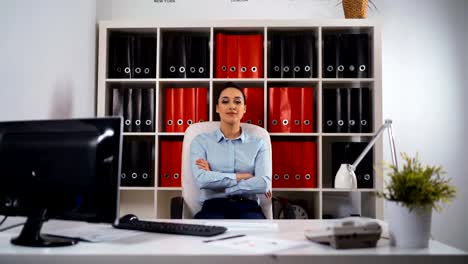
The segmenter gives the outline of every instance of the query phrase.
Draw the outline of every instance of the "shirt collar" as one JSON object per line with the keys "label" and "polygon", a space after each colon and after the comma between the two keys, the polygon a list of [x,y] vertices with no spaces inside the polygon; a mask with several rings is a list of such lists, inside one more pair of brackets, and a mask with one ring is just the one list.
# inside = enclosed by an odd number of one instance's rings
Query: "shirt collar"
{"label": "shirt collar", "polygon": [[[221,131],[220,128],[216,130],[216,136],[217,142],[219,142],[224,139],[227,139]],[[246,136],[247,136],[243,129],[241,129],[241,133],[240,136],[234,139],[228,139],[234,141],[239,139],[242,143],[245,142]]]}

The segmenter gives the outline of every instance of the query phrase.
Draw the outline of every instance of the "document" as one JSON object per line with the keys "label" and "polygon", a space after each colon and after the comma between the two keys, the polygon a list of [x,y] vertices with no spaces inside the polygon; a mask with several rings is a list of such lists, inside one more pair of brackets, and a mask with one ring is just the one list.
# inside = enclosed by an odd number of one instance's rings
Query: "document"
{"label": "document", "polygon": [[[254,43],[251,43],[248,35],[239,35],[238,38],[238,73],[237,77],[240,78],[253,78],[253,74],[250,70],[250,66],[254,63],[251,55],[253,55],[251,50],[254,48]],[[263,55],[263,50],[262,53]]]}
{"label": "document", "polygon": [[132,75],[133,78],[143,78],[143,67],[142,63],[144,55],[143,55],[145,51],[143,49],[142,36],[140,35],[135,35],[133,44],[134,46],[133,51],[134,65]]}
{"label": "document", "polygon": [[132,124],[132,128],[131,132],[141,132],[142,123],[141,119],[142,101],[142,92],[140,88],[134,88],[132,89],[131,102],[132,108],[131,112],[132,116],[130,118],[133,123]]}
{"label": "document", "polygon": [[197,55],[198,53],[199,59],[199,66],[197,76],[199,78],[209,78],[209,69],[210,71],[209,60],[210,54],[209,47],[209,43],[210,41],[208,36],[200,36],[202,37],[198,37],[199,41],[198,46],[199,44]]}
{"label": "document", "polygon": [[323,62],[324,60],[323,71],[323,77],[328,78],[338,78],[337,70],[338,62],[340,54],[339,43],[339,39],[337,34],[333,33],[323,34],[324,44],[323,42],[324,49]]}
{"label": "document", "polygon": [[196,103],[197,101],[195,112],[196,110],[196,122],[203,122],[208,121],[208,88],[204,87],[197,87],[196,90]]}
{"label": "document", "polygon": [[153,88],[149,88],[151,89],[142,89],[142,98],[141,111],[142,127],[142,131],[145,132],[154,132],[154,111],[155,105],[154,101],[155,99],[154,95],[155,89]]}
{"label": "document", "polygon": [[304,246],[311,245],[306,241],[293,241],[273,238],[269,238],[250,236],[241,236],[236,238],[213,241],[209,245],[215,245],[243,251],[245,251],[262,254],[275,252],[288,249]]}
{"label": "document", "polygon": [[354,35],[355,47],[356,47],[355,54],[356,58],[357,74],[356,78],[367,78],[371,77],[371,66],[370,62],[371,62],[369,54],[371,54],[371,47],[369,46],[370,42],[369,38],[369,34],[365,33]]}
{"label": "document", "polygon": [[301,87],[301,112],[301,116],[300,120],[301,124],[300,132],[305,133],[312,133],[314,130],[314,122],[315,124],[314,115],[314,91],[313,87]]}
{"label": "document", "polygon": [[133,119],[132,121],[133,116],[132,111],[133,110],[132,103],[132,88],[127,88],[129,89],[124,89],[123,106],[124,127],[124,132],[132,132],[132,127]]}
{"label": "document", "polygon": [[282,74],[281,78],[293,78],[294,57],[296,45],[292,32],[287,32],[283,34],[284,42],[282,42],[282,52],[281,50],[282,58]]}
{"label": "document", "polygon": [[245,123],[249,123],[263,127],[263,121],[264,117],[263,108],[264,105],[263,90],[262,88],[252,87],[244,87],[243,89],[246,99],[249,105],[249,109],[243,117],[241,122]]}
{"label": "document", "polygon": [[108,47],[109,52],[108,55],[109,60],[108,69],[108,77],[111,78],[120,78],[121,76],[122,70],[119,59],[119,50],[120,38],[114,34],[111,34],[109,38]]}
{"label": "document", "polygon": [[173,88],[174,90],[174,115],[173,113],[174,121],[174,132],[185,132],[185,130],[186,126],[184,126],[185,120],[184,112],[185,108],[184,101],[185,88],[177,87],[178,88]]}
{"label": "document", "polygon": [[301,151],[302,155],[302,164],[299,168],[301,169],[300,173],[302,176],[302,182],[300,188],[317,188],[317,146],[316,142],[310,141],[306,141],[304,142],[300,142],[302,145]]}
{"label": "document", "polygon": [[348,123],[349,127],[348,131],[352,133],[359,133],[360,131],[360,110],[363,107],[359,105],[359,96],[361,92],[361,88],[348,88],[348,109],[350,109],[348,115],[350,118]]}
{"label": "document", "polygon": [[302,125],[301,127],[302,119],[302,109],[303,111],[302,104],[302,88],[300,87],[288,87],[287,91],[289,98],[290,102],[289,100],[291,111],[291,117],[289,121],[290,123],[290,131],[288,132],[294,132],[298,133],[302,132]]}
{"label": "document", "polygon": [[124,230],[113,228],[112,226],[92,225],[87,225],[85,226],[75,227],[71,228],[55,230],[48,232],[47,231],[47,235],[57,236],[59,237],[76,238],[82,241],[91,242],[103,242],[116,240],[131,237],[142,234],[142,232],[130,230]]}
{"label": "document", "polygon": [[280,122],[281,122],[280,117],[281,96],[280,92],[281,88],[277,87],[270,87],[268,90],[268,94],[269,98],[268,103],[268,131],[273,133],[282,132]]}
{"label": "document", "polygon": [[176,120],[174,120],[175,110],[176,106],[175,93],[174,95],[175,91],[176,88],[167,88],[165,89],[166,93],[166,97],[165,108],[166,108],[165,115],[164,132],[175,132],[175,126]]}
{"label": "document", "polygon": [[183,91],[183,105],[179,106],[183,108],[183,121],[184,121],[182,126],[184,131],[192,124],[196,122],[196,110],[197,106],[196,95],[196,89],[198,88],[193,87],[195,88],[184,88]]}
{"label": "document", "polygon": [[120,185],[123,186],[129,186],[131,182],[130,179],[131,179],[130,174],[131,176],[131,165],[130,154],[131,156],[130,149],[130,141],[128,137],[123,139],[122,161],[121,176]]}
{"label": "document", "polygon": [[305,32],[303,38],[304,36],[304,40],[301,42],[303,46],[303,55],[298,53],[297,57],[302,57],[302,62],[303,62],[301,71],[302,75],[298,77],[303,78],[311,78],[315,76],[316,76],[317,68],[315,63],[314,60],[317,60],[316,49],[315,45],[316,41],[314,34],[315,33],[309,32]]}
{"label": "document", "polygon": [[270,33],[269,32],[270,40],[270,66],[268,73],[270,78],[280,78],[282,77],[283,59],[283,38],[280,32],[276,32],[274,31]]}
{"label": "document", "polygon": [[127,176],[129,180],[129,185],[132,186],[138,186],[140,181],[141,175],[139,174],[140,160],[140,144],[143,142],[137,138],[133,138],[129,139],[129,144],[128,157],[130,160],[130,170]]}
{"label": "document", "polygon": [[336,98],[336,93],[335,89],[323,89],[323,110],[324,108],[323,115],[323,131],[326,133],[332,133],[336,132]]}
{"label": "document", "polygon": [[156,76],[156,35],[154,34],[147,34],[149,35],[142,36],[142,41],[143,57],[141,58],[142,62],[142,74],[143,72],[142,78],[155,78]]}
{"label": "document", "polygon": [[113,93],[112,94],[112,100],[111,115],[116,116],[122,116],[123,118],[123,103],[124,97],[123,90],[120,88],[112,88]]}
{"label": "document", "polygon": [[228,221],[224,222],[206,222],[205,225],[210,225],[223,226],[229,229],[227,230],[229,231],[278,231],[278,224],[274,223],[269,223],[261,222],[263,223],[253,222],[231,221]]}
{"label": "document", "polygon": [[[254,35],[244,35],[243,38],[247,39],[248,45],[248,55],[247,59],[248,63],[247,70],[248,73],[246,77],[249,78],[263,78],[264,75],[263,70],[263,60],[264,62],[263,53],[264,55],[263,48],[263,34],[256,34]],[[244,56],[239,59],[244,60]]]}
{"label": "document", "polygon": [[223,33],[216,33],[215,38],[215,78],[227,78],[227,36]]}
{"label": "document", "polygon": [[273,163],[272,167],[273,171],[273,179],[272,184],[273,188],[279,188],[283,187],[284,162],[282,160],[283,157],[288,157],[286,153],[284,153],[284,142],[282,141],[276,141],[276,140],[271,142],[272,144],[272,157]]}
{"label": "document", "polygon": [[149,187],[154,186],[154,180],[153,182],[154,175],[153,171],[154,161],[152,157],[154,157],[153,148],[153,143],[149,140],[140,140],[138,147],[138,160],[139,162],[137,175],[141,175],[141,179],[138,180],[138,186],[144,186]]}
{"label": "document", "polygon": [[161,140],[160,143],[161,148],[160,163],[160,172],[159,187],[181,187],[181,157],[183,141],[179,140]]}
{"label": "document", "polygon": [[122,57],[122,64],[123,72],[122,70],[123,76],[120,77],[123,78],[133,78],[134,76],[133,69],[134,71],[134,41],[135,37],[132,35],[126,35],[128,36],[124,36],[123,50],[124,52],[118,55],[122,54],[121,59]]}
{"label": "document", "polygon": [[372,98],[371,94],[370,89],[366,87],[363,87],[358,90],[360,91],[358,100],[359,108],[359,114],[358,112],[359,118],[359,126],[360,124],[359,131],[361,133],[368,133],[372,132],[372,107],[371,109],[372,103]]}
{"label": "document", "polygon": [[227,69],[227,78],[239,78],[238,68],[239,60],[239,54],[238,45],[239,35],[231,35],[231,34],[226,36],[227,43],[226,60],[228,68]]}

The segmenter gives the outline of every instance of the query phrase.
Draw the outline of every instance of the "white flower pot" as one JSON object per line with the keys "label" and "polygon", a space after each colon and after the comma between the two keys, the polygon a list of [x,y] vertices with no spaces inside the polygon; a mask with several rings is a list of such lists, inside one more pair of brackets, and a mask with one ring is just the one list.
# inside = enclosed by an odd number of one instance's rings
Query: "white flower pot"
{"label": "white flower pot", "polygon": [[408,208],[399,203],[391,201],[386,201],[386,214],[389,227],[390,242],[392,246],[408,248],[424,248],[428,247],[429,237],[430,239],[431,223],[431,219],[432,211],[423,210],[422,208],[415,208],[410,212]]}

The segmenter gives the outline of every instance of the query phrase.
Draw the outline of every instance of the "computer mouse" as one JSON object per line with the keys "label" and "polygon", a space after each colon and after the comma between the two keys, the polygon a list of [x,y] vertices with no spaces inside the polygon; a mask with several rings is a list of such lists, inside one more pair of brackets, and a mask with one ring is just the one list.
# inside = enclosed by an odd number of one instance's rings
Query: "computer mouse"
{"label": "computer mouse", "polygon": [[119,219],[119,223],[130,223],[128,222],[138,221],[138,217],[136,215],[132,214],[127,214],[123,216]]}

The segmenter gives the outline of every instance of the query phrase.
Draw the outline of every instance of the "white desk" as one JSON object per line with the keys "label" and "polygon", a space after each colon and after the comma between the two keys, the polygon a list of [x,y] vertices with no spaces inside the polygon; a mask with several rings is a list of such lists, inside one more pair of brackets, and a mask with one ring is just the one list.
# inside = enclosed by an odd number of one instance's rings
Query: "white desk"
{"label": "white desk", "polygon": [[[390,247],[387,239],[380,239],[377,248],[336,250],[328,246],[309,242],[306,246],[277,252],[270,254],[260,254],[252,252],[242,252],[201,242],[208,238],[198,237],[158,234],[154,233],[142,233],[136,236],[110,242],[96,243],[81,242],[74,246],[55,248],[31,248],[12,245],[9,240],[18,234],[20,227],[0,233],[0,263],[71,263],[109,263],[113,264],[166,263],[219,263],[226,264],[233,263],[237,264],[254,263],[306,263],[310,264],[325,263],[360,263],[390,263],[394,264],[415,263],[465,263],[468,255],[462,251],[432,240],[428,249],[402,249]],[[274,224],[278,222],[279,232],[266,231],[248,232],[249,235],[298,241],[306,241],[303,229],[319,224],[321,220],[273,220]],[[59,221],[51,221],[44,224],[43,233],[54,229],[80,225],[90,225],[86,223]],[[190,220],[189,223],[205,223],[207,220]],[[7,226],[19,218],[6,222],[3,226]],[[228,232],[220,236],[226,236],[235,232]]]}

